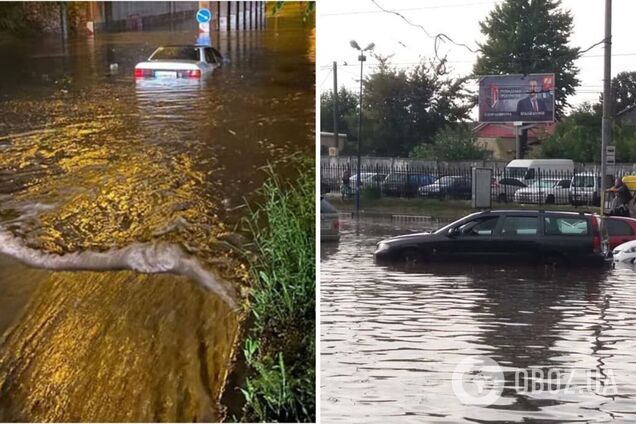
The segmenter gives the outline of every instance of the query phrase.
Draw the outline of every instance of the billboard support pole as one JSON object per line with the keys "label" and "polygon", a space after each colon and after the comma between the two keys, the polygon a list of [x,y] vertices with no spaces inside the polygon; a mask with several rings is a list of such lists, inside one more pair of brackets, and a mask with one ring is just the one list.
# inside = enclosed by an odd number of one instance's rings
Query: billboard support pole
{"label": "billboard support pole", "polygon": [[605,0],[605,28],[604,51],[604,77],[603,100],[602,130],[601,173],[600,206],[600,212],[602,216],[605,208],[605,192],[607,185],[607,147],[611,142],[611,15],[612,5],[611,0]]}

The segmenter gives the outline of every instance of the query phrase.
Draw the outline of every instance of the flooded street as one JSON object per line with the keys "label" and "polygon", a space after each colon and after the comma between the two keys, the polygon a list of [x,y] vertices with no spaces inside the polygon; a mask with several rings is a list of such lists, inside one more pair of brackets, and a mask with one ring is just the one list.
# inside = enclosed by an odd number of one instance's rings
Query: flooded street
{"label": "flooded street", "polygon": [[[343,220],[340,243],[323,243],[321,249],[321,409],[323,422],[413,422],[633,422],[636,418],[636,270],[628,268],[601,271],[571,270],[560,272],[543,268],[513,269],[461,265],[412,269],[374,266],[372,254],[377,241],[388,236],[435,229],[443,223],[427,221],[402,224],[383,221],[361,220],[358,236],[353,220]],[[492,406],[463,404],[453,392],[453,374],[460,361],[472,356],[486,356],[496,361],[504,373],[503,394]],[[554,369],[563,377],[560,386],[545,388],[545,382],[531,372]]]}
{"label": "flooded street", "polygon": [[0,57],[4,65],[0,71],[0,421],[175,421],[214,420],[223,417],[223,407],[218,405],[238,331],[237,303],[248,272],[228,246],[242,241],[235,231],[237,223],[249,214],[243,202],[257,200],[256,193],[266,176],[262,168],[270,163],[277,174],[294,179],[295,165],[287,158],[296,152],[313,155],[315,132],[314,26],[304,26],[298,17],[268,18],[265,29],[212,35],[212,44],[230,61],[205,80],[135,80],[132,68],[163,44],[195,44],[194,22],[185,30],[101,34],[93,40],[79,39],[64,44],[57,38],[0,43]]}

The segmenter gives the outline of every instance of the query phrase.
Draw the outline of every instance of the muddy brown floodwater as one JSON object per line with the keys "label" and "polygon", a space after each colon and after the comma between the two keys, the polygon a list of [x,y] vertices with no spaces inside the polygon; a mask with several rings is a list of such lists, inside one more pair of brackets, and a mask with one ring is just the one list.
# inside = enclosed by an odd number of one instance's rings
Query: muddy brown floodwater
{"label": "muddy brown floodwater", "polygon": [[101,34],[93,40],[74,40],[64,45],[56,38],[0,43],[0,69],[0,421],[186,421],[222,419],[223,408],[219,403],[240,324],[236,306],[248,272],[227,244],[240,242],[234,225],[247,215],[244,200],[253,201],[265,175],[261,168],[269,163],[278,174],[294,179],[295,167],[287,157],[294,153],[313,155],[315,118],[314,71],[315,32],[312,24],[304,25],[299,17],[268,18],[265,29],[212,35],[212,42],[230,62],[206,80],[134,80],[133,67],[161,44],[194,44],[197,35],[193,22],[187,30]]}
{"label": "muddy brown floodwater", "polygon": [[[480,422],[634,422],[636,417],[636,270],[632,266],[602,271],[553,270],[542,268],[504,268],[477,266],[437,266],[417,269],[374,265],[372,255],[376,242],[387,236],[438,228],[443,223],[427,221],[406,224],[363,220],[357,229],[354,221],[344,220],[341,242],[321,245],[321,409],[323,422],[369,423]],[[491,406],[472,405],[458,399],[452,385],[453,373],[460,361],[473,356],[486,356],[497,362],[503,370],[504,379],[502,396]],[[545,387],[550,368],[561,375],[560,386]]]}

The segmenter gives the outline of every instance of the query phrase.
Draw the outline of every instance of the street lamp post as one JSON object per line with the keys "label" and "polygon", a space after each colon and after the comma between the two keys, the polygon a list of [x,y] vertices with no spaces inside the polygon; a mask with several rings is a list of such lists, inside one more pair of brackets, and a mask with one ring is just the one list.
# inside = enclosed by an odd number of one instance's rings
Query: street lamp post
{"label": "street lamp post", "polygon": [[359,217],[360,205],[360,201],[361,157],[361,139],[362,117],[362,111],[363,101],[362,97],[363,83],[363,64],[366,59],[364,52],[374,49],[374,43],[370,43],[366,48],[362,49],[355,40],[350,40],[350,46],[360,52],[358,59],[361,65],[360,70],[360,83],[359,106],[358,135],[357,158],[356,187],[356,217]]}

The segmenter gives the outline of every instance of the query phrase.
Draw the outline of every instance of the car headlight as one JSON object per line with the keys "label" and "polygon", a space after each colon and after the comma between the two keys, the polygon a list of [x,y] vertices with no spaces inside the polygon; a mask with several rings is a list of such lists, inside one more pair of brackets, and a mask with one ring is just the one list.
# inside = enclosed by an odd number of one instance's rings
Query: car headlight
{"label": "car headlight", "polygon": [[382,251],[390,249],[389,248],[389,244],[387,243],[381,242],[379,243],[378,243],[376,251],[378,252]]}

